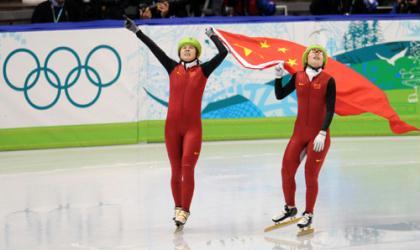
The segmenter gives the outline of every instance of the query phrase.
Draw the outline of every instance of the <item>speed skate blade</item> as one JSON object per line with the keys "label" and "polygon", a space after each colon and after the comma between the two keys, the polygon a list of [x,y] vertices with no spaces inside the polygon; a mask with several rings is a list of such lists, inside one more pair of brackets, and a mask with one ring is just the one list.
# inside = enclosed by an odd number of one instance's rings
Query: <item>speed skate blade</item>
{"label": "speed skate blade", "polygon": [[182,229],[184,229],[184,225],[179,223],[180,224],[176,223],[175,222],[176,229],[175,227],[175,232],[174,233],[182,232]]}
{"label": "speed skate blade", "polygon": [[302,218],[298,217],[300,218],[294,218],[289,220],[285,222],[275,224],[264,229],[264,232],[267,232],[277,229],[293,224],[297,223]]}
{"label": "speed skate blade", "polygon": [[177,226],[174,232],[175,233],[177,233],[182,232],[182,231],[184,227],[183,225],[178,225],[180,226]]}
{"label": "speed skate blade", "polygon": [[311,234],[314,232],[314,228],[309,228],[305,229],[301,229],[297,234],[298,237],[300,237]]}

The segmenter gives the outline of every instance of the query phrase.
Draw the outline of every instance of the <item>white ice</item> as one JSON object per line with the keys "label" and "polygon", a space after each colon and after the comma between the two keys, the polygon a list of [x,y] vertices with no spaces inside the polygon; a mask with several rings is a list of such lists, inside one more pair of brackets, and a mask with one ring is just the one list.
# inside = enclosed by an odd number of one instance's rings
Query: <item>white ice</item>
{"label": "white ice", "polygon": [[[271,217],[281,210],[284,203],[282,194],[280,172],[282,156],[288,140],[272,140],[204,143],[196,171],[196,188],[191,209],[191,216],[183,232],[174,234],[175,227],[172,218],[174,206],[169,186],[170,170],[164,144],[156,144],[103,147],[4,152],[0,152],[0,249],[11,250],[85,250],[104,249],[108,250],[177,249],[201,250],[214,249],[420,249],[420,136],[404,137],[333,138],[330,151],[319,178],[319,193],[315,211],[314,224],[315,234],[300,238],[296,237],[297,229],[295,225],[267,233],[262,232],[264,228],[271,225]],[[305,192],[302,165],[298,172],[296,200],[301,213],[304,208]]]}

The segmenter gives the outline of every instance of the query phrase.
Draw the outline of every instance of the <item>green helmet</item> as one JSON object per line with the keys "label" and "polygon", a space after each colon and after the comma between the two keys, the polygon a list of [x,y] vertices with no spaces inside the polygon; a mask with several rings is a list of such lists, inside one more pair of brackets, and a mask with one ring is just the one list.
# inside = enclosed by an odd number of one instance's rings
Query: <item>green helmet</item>
{"label": "green helmet", "polygon": [[200,42],[196,39],[192,37],[186,37],[182,39],[181,39],[178,44],[178,53],[179,53],[182,47],[186,45],[190,45],[194,46],[197,50],[197,59],[201,54],[201,46]]}
{"label": "green helmet", "polygon": [[318,45],[312,45],[308,47],[307,48],[304,53],[302,57],[302,62],[304,67],[308,66],[307,65],[307,61],[309,52],[313,49],[317,49],[321,51],[322,51],[323,55],[323,64],[322,68],[324,68],[327,62],[328,56],[327,52],[326,51],[322,46]]}

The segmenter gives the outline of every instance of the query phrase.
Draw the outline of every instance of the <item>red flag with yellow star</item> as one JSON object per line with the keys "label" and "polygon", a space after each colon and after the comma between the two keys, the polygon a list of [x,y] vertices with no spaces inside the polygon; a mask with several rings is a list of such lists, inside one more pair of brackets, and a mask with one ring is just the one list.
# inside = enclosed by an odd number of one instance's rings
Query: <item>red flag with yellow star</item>
{"label": "red flag with yellow star", "polygon": [[250,37],[238,34],[230,33],[216,28],[216,32],[219,37],[229,49],[231,53],[242,66],[252,69],[264,69],[275,65],[281,61],[285,61],[285,67],[291,74],[302,68],[301,64],[301,58],[306,48],[293,42],[285,40],[263,37]]}
{"label": "red flag with yellow star", "polygon": [[[393,133],[399,134],[411,131],[419,131],[419,129],[404,122],[392,108],[384,92],[366,78],[349,67],[329,57],[327,64],[324,70],[334,78],[336,83],[336,98],[335,113],[343,116],[360,114],[368,112],[378,115],[387,119]],[[215,32],[227,47],[231,53],[242,66],[252,69],[264,69],[276,65],[279,61],[284,61],[285,68],[291,75],[299,70],[303,70],[301,59],[306,47],[290,41],[279,39],[264,37],[250,37],[238,34],[230,33],[216,28]]]}

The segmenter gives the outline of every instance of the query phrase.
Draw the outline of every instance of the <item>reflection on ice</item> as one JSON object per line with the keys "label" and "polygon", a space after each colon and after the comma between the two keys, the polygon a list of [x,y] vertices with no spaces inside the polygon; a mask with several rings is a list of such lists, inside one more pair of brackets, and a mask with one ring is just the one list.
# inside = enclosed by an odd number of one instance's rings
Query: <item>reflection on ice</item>
{"label": "reflection on ice", "polygon": [[[315,234],[296,238],[297,226],[293,225],[267,233],[262,230],[271,224],[271,216],[283,206],[280,172],[282,156],[287,140],[205,143],[196,170],[196,190],[192,204],[190,219],[182,232],[174,234],[175,227],[172,220],[173,206],[169,183],[170,177],[169,165],[163,144],[71,149],[6,152],[0,153],[0,189],[5,193],[0,199],[0,250],[120,250],[167,249],[188,250],[227,249],[231,250],[266,249],[417,249],[420,244],[420,204],[418,200],[420,193],[420,137],[386,137],[382,138],[363,138],[333,139],[331,150],[320,176],[320,186],[314,221]],[[296,202],[300,211],[305,203],[304,179],[301,168],[296,178],[297,184]]]}
{"label": "reflection on ice", "polygon": [[39,213],[32,211],[28,210],[24,210],[11,213],[5,216],[4,231],[4,241],[6,249],[30,249],[34,247],[40,247],[42,239],[42,232],[41,217]]}

